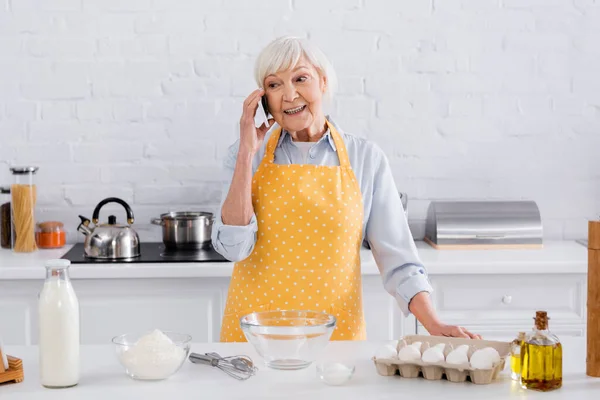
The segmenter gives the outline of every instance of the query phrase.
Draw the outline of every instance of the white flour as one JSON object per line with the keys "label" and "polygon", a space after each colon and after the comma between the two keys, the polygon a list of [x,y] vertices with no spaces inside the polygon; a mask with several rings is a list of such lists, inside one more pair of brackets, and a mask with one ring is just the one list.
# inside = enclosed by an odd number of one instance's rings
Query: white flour
{"label": "white flour", "polygon": [[139,379],[161,379],[165,378],[173,373],[178,369],[186,355],[186,351],[182,348],[174,344],[169,337],[156,328],[155,330],[139,339],[132,347],[120,354],[120,360],[130,373]]}

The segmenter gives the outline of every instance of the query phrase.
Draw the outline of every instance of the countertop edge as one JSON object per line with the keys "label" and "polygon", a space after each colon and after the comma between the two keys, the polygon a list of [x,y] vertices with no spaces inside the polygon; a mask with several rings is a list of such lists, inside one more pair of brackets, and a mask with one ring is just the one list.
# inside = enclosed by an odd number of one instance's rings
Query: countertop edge
{"label": "countertop edge", "polygon": [[[502,274],[587,274],[587,249],[574,241],[551,241],[546,243],[543,249],[537,250],[435,250],[423,242],[417,241],[417,247],[421,259],[429,275]],[[75,279],[140,279],[163,278],[229,278],[233,270],[234,262],[199,262],[197,263],[163,263],[92,265],[72,264],[71,277]],[[46,276],[43,263],[46,259],[59,258],[73,246],[69,245],[59,250],[41,250],[33,254],[15,254],[7,250],[0,251],[0,280],[30,280],[42,279]],[[380,274],[371,251],[363,247],[361,250],[362,274],[366,276]]]}

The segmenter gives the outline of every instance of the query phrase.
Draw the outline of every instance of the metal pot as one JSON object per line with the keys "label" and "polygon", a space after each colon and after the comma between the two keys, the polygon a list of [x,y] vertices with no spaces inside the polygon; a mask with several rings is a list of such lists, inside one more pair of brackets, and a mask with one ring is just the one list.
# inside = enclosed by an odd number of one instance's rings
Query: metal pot
{"label": "metal pot", "polygon": [[172,212],[161,214],[160,218],[153,218],[150,223],[162,226],[163,242],[168,249],[176,249],[180,250],[195,249],[210,247],[211,243],[211,231],[214,218],[212,213],[206,212],[183,211],[181,212]]}

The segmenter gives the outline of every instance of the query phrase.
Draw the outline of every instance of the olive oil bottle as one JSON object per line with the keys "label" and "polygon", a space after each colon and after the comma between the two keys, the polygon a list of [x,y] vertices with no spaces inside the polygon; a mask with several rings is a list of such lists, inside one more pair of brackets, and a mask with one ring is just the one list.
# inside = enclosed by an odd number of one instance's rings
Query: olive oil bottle
{"label": "olive oil bottle", "polygon": [[530,389],[542,391],[548,391],[560,388],[562,385],[562,346],[558,338],[548,330],[548,317],[546,311],[537,311],[535,319],[535,327],[526,337],[521,347],[521,386],[526,389]]}

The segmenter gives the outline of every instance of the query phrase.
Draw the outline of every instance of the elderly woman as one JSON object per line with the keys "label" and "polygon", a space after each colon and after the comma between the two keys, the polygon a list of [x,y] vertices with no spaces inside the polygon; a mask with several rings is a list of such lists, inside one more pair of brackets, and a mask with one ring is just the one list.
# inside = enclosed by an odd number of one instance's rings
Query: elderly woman
{"label": "elderly woman", "polygon": [[[230,147],[224,163],[228,178],[221,209],[214,224],[212,238],[215,249],[229,260],[236,261],[222,322],[221,341],[245,341],[239,325],[240,316],[256,311],[287,309],[323,311],[337,316],[337,324],[331,340],[360,340],[366,337],[362,300],[360,249],[364,237],[368,241],[381,274],[385,288],[397,301],[404,314],[413,313],[431,335],[478,337],[460,327],[443,324],[436,316],[429,295],[432,290],[424,267],[419,259],[386,156],[376,144],[342,131],[323,111],[323,98],[331,96],[335,83],[335,72],[325,55],[307,40],[291,37],[275,39],[257,57],[254,76],[259,87],[244,100],[240,124],[240,139]],[[264,124],[257,129],[253,120],[264,95],[274,124],[271,130]]]}

